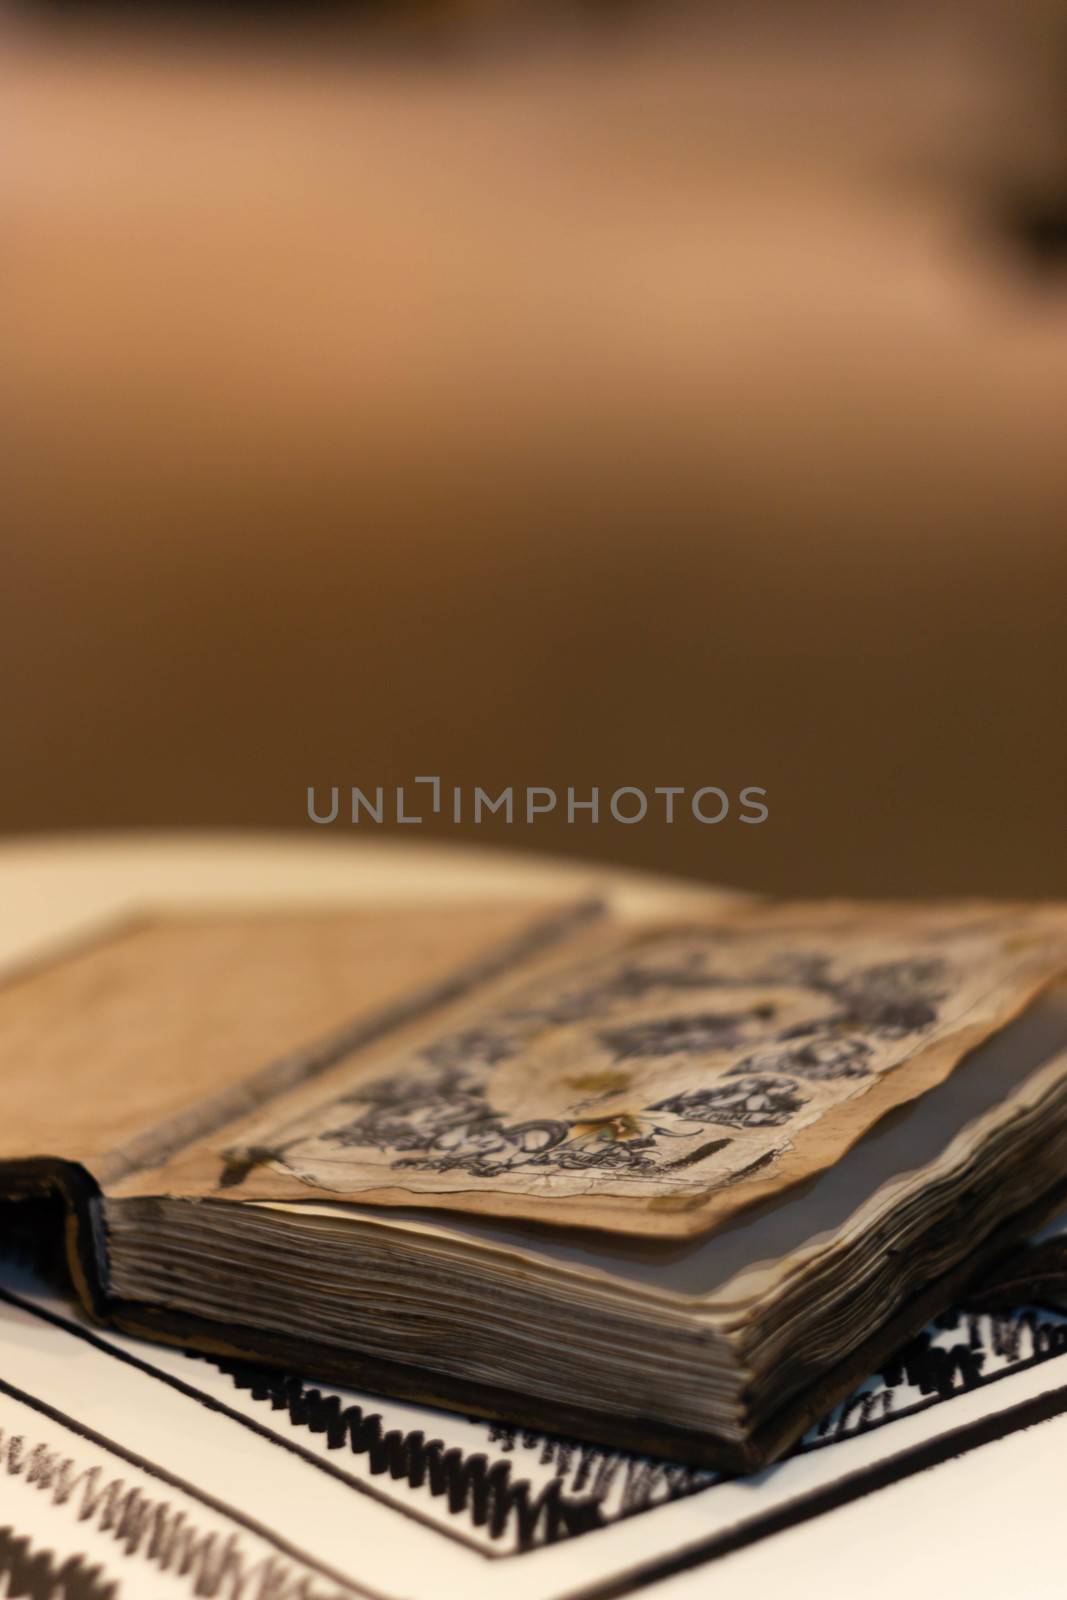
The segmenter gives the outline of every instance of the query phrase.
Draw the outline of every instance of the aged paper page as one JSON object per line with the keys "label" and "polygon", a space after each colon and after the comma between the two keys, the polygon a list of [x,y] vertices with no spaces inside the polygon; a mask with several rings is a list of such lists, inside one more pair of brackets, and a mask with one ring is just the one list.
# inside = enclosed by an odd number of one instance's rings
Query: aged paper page
{"label": "aged paper page", "polygon": [[756,908],[720,922],[620,931],[598,950],[457,1008],[447,1026],[418,1030],[402,1049],[382,1048],[342,1064],[309,1090],[289,1096],[188,1154],[162,1173],[145,1174],[116,1193],[209,1193],[237,1199],[335,1197],[372,1203],[433,1205],[634,1233],[682,1235],[705,1230],[741,1208],[833,1163],[881,1114],[938,1083],[964,1054],[1006,1023],[1067,964],[1067,922],[1060,911],[1008,906],[875,906],[824,904]]}
{"label": "aged paper page", "polygon": [[5,1065],[0,1161],[53,1158],[85,1163],[103,1183],[149,1159],[159,1160],[204,1129],[228,1121],[383,1031],[464,991],[569,930],[583,903],[576,900],[556,907],[529,904],[399,906],[146,916],[13,976],[0,989],[0,1055]]}

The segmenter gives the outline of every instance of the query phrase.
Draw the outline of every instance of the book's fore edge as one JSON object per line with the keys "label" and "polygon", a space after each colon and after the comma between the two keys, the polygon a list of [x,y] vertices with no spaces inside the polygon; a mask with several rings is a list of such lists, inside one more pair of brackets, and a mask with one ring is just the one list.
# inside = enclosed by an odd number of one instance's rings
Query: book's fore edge
{"label": "book's fore edge", "polygon": [[275,1060],[189,1110],[177,1114],[93,1162],[93,1176],[102,1189],[138,1172],[160,1167],[190,1145],[251,1114],[270,1101],[318,1077],[351,1054],[457,1000],[559,944],[584,926],[606,915],[609,905],[604,897],[590,894],[538,918],[489,952],[440,978]]}
{"label": "book's fore edge", "polygon": [[[345,1353],[341,1347],[208,1319],[146,1302],[113,1299],[106,1303],[106,1319],[123,1332],[224,1360],[234,1360],[405,1402],[496,1421],[738,1476],[757,1472],[785,1455],[818,1422],[939,1314],[960,1301],[982,1307],[987,1286],[1028,1256],[1018,1253],[1019,1241],[1045,1224],[1067,1205],[1066,1178],[999,1226],[955,1268],[926,1285],[843,1360],[805,1386],[740,1441],[728,1441],[708,1433],[642,1417],[623,1418],[576,1404],[560,1406],[501,1387],[452,1378],[407,1363]],[[1062,1256],[1063,1290],[1067,1295],[1067,1249]],[[1029,1280],[1017,1271],[1012,1279],[1021,1289]]]}
{"label": "book's fore edge", "polygon": [[779,1458],[815,1424],[875,1372],[930,1321],[957,1302],[980,1310],[987,1304],[988,1286],[1010,1273],[1020,1293],[1030,1284],[1026,1273],[1012,1273],[1012,1264],[1026,1260],[1029,1250],[1019,1244],[1051,1220],[1067,1206],[1067,1176],[996,1227],[983,1241],[949,1272],[932,1280],[829,1372],[813,1380],[750,1436],[761,1465]]}

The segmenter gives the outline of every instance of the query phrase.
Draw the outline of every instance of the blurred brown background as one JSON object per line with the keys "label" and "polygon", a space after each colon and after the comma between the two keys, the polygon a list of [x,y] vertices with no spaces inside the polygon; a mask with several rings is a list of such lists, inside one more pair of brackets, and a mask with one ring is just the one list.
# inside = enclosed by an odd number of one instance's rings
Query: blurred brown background
{"label": "blurred brown background", "polygon": [[189,825],[307,827],[307,785],[399,783],[426,772],[460,785],[767,787],[771,817],[764,826],[589,822],[404,830],[580,854],[777,891],[1067,893],[1067,74],[1059,6],[706,8],[561,8],[537,24],[520,5],[265,22],[256,14],[115,16],[27,5],[5,18],[4,90],[14,134],[0,177],[5,219],[0,384],[5,462],[0,647],[5,702],[0,830]]}

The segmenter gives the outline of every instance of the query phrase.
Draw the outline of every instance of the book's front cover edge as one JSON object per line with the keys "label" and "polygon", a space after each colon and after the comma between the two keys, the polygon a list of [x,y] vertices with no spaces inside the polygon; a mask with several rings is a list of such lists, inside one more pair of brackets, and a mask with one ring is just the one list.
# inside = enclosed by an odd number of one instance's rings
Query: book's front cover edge
{"label": "book's front cover edge", "polygon": [[33,1199],[59,1198],[63,1205],[63,1236],[60,1242],[74,1291],[86,1312],[97,1321],[107,1321],[109,1308],[102,1272],[102,1243],[100,1233],[101,1192],[89,1171],[81,1164],[54,1157],[38,1157],[0,1163],[0,1201],[16,1202]]}

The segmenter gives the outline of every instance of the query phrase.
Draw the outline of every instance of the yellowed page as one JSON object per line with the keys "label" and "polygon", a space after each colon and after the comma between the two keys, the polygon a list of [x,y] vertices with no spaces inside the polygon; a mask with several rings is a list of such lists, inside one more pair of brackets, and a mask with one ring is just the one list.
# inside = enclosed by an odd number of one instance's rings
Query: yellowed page
{"label": "yellowed page", "polygon": [[192,1135],[246,1112],[266,1096],[312,1075],[336,1055],[529,953],[568,928],[581,909],[563,901],[558,907],[518,904],[405,906],[163,916],[136,921],[12,978],[0,988],[0,1056],[4,1112],[0,1122],[0,1162],[47,1158],[84,1163],[102,1182],[164,1157]]}
{"label": "yellowed page", "polygon": [[342,1061],[324,1077],[188,1151],[163,1172],[142,1174],[114,1193],[212,1194],[235,1199],[346,1199],[366,1204],[427,1205],[628,1233],[682,1236],[714,1228],[744,1207],[830,1166],[880,1115],[940,1082],[964,1054],[1012,1019],[1045,984],[1067,968],[1067,916],[1062,909],[974,904],[919,906],[822,903],[757,907],[715,921],[595,933],[530,973],[457,1005],[450,1015]]}

